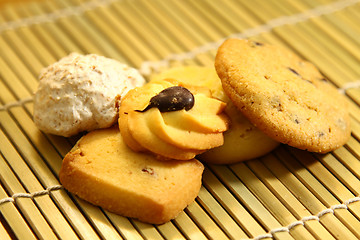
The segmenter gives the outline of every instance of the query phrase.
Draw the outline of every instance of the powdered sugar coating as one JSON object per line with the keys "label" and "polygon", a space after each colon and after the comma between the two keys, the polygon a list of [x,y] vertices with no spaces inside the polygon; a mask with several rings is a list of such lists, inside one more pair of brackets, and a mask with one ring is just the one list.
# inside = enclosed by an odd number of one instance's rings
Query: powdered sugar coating
{"label": "powdered sugar coating", "polygon": [[143,85],[146,81],[137,70],[115,60],[93,54],[85,55],[81,55],[77,53],[73,53],[42,70],[39,77],[40,82],[34,97],[34,121],[38,128],[45,132],[68,137],[84,131],[89,131],[95,129],[108,127],[112,125],[117,121],[118,113],[118,108],[121,99],[130,89]]}

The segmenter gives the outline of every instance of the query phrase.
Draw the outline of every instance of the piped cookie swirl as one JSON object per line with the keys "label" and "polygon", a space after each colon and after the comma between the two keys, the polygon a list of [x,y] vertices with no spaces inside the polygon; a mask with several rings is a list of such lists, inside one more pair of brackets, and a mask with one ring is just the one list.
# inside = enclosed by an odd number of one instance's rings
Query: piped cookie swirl
{"label": "piped cookie swirl", "polygon": [[130,91],[123,100],[119,112],[119,125],[120,131],[125,141],[129,147],[135,151],[149,151],[163,159],[173,159],[186,160],[194,158],[197,155],[209,149],[222,145],[224,141],[223,136],[223,132],[227,130],[229,126],[229,120],[223,111],[226,105],[226,103],[212,97],[209,89],[201,87],[182,86],[174,80],[162,80],[149,83],[142,87],[137,88]]}

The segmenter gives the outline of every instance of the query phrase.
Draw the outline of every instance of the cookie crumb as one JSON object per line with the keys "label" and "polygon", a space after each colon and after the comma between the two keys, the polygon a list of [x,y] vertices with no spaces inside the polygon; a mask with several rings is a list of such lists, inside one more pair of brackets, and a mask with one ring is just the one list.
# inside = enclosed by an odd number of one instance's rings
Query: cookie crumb
{"label": "cookie crumb", "polygon": [[268,80],[271,78],[271,75],[264,75],[264,78]]}
{"label": "cookie crumb", "polygon": [[280,112],[281,111],[283,111],[283,108],[281,103],[281,99],[277,96],[276,96],[272,98],[271,101],[271,106],[276,109],[276,110]]}
{"label": "cookie crumb", "polygon": [[263,46],[264,44],[260,42],[256,41],[252,41],[253,46]]}

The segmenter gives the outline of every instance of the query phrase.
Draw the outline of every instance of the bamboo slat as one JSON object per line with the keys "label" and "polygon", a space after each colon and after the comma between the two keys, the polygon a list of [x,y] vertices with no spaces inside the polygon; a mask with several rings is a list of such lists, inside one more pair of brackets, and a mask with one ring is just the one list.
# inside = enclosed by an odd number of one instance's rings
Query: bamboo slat
{"label": "bamboo slat", "polygon": [[[13,203],[9,202],[2,204],[2,206],[0,206],[1,212],[2,215],[8,224],[11,229],[11,231],[14,235],[16,237],[20,239],[37,239],[36,237],[25,221],[21,215],[20,211],[15,207]],[[0,191],[0,195],[2,198],[7,198],[8,196],[3,188],[1,186]]]}
{"label": "bamboo slat", "polygon": [[5,226],[3,225],[4,221],[5,220],[1,220],[0,223],[1,223],[0,226],[0,237],[1,235],[3,239],[6,240],[11,240],[12,236],[10,236],[10,235],[7,231]]}
{"label": "bamboo slat", "polygon": [[245,232],[250,236],[255,236],[265,234],[265,232],[261,225],[249,213],[236,199],[226,188],[227,187],[223,186],[219,180],[210,170],[206,169],[204,173],[204,185],[208,188],[211,193],[225,209],[232,217],[241,228]]}
{"label": "bamboo slat", "polygon": [[[23,4],[11,3],[0,9],[0,232],[0,239],[235,239],[360,239],[360,25],[360,0],[308,0],[300,1],[272,0],[266,1],[226,0],[222,1],[202,0],[196,1],[184,0],[154,1],[138,0],[65,0],[61,1],[31,1]],[[246,38],[282,45],[294,51],[304,58],[315,63],[327,78],[347,97],[352,121],[352,137],[343,147],[324,155],[310,153],[282,145],[267,155],[257,159],[232,165],[206,165],[203,177],[203,185],[196,200],[173,220],[163,225],[151,225],[111,213],[88,203],[61,188],[58,177],[62,159],[81,136],[66,138],[45,134],[39,131],[32,120],[33,108],[32,96],[37,87],[39,73],[41,69],[72,52],[93,53],[116,59],[137,68],[148,78],[154,73],[176,66],[191,65],[213,66],[217,48],[222,41],[230,37]]]}
{"label": "bamboo slat", "polygon": [[[39,237],[50,239],[57,239],[57,237],[65,238],[70,239],[76,237],[76,236],[72,230],[64,220],[61,214],[59,213],[57,208],[52,205],[49,196],[43,196],[36,199],[34,203],[30,198],[20,198],[16,200],[16,203],[19,207],[30,223],[31,226]],[[5,161],[0,162],[1,170],[1,176],[5,178],[7,186],[7,191],[12,193],[12,194],[20,192],[26,192],[24,188],[21,185],[16,177],[12,172],[10,168],[6,165]],[[44,214],[45,220],[42,215],[37,208],[40,206]]]}
{"label": "bamboo slat", "polygon": [[246,235],[238,226],[228,214],[216,201],[205,188],[202,188],[199,193],[198,198],[199,203],[200,203],[211,216],[214,222],[218,224],[226,233],[229,236],[234,239],[237,239],[246,238]]}
{"label": "bamboo slat", "polygon": [[[282,154],[281,159],[283,163],[293,171],[296,176],[305,186],[306,192],[302,192],[300,196],[306,196],[303,200],[311,210],[314,215],[321,211],[324,207],[328,207],[340,203],[333,196],[330,192],[325,189],[323,185],[319,182],[307,171],[298,162],[294,161],[289,161],[290,156],[287,153],[285,156],[283,151],[280,153]],[[321,223],[334,235],[339,234],[350,238],[356,237],[343,225],[339,219],[327,216],[326,218],[321,218]],[[300,191],[298,183],[294,188],[295,191]],[[313,196],[309,195],[308,191],[310,191]],[[301,170],[297,169],[301,168]],[[308,164],[311,165],[312,163]],[[340,215],[341,218],[341,212]]]}

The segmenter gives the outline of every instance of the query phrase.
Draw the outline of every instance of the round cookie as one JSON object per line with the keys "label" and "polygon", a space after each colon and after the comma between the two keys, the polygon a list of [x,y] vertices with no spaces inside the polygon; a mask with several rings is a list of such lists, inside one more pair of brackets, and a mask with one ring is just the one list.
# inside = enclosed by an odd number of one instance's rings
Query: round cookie
{"label": "round cookie", "polygon": [[224,143],[223,145],[209,150],[197,156],[197,158],[208,163],[217,164],[231,164],[256,158],[260,157],[274,150],[280,143],[269,137],[251,123],[229,100],[225,112],[231,120],[230,128],[224,134]]}
{"label": "round cookie", "polygon": [[348,139],[350,135],[350,119],[345,98],[330,84],[325,79],[312,63],[306,62],[290,51],[281,47],[247,40],[233,39],[227,39],[219,48],[216,56],[215,67],[220,78],[225,92],[242,113],[257,127],[275,140],[297,148],[315,152],[325,153],[333,150],[343,145]]}

